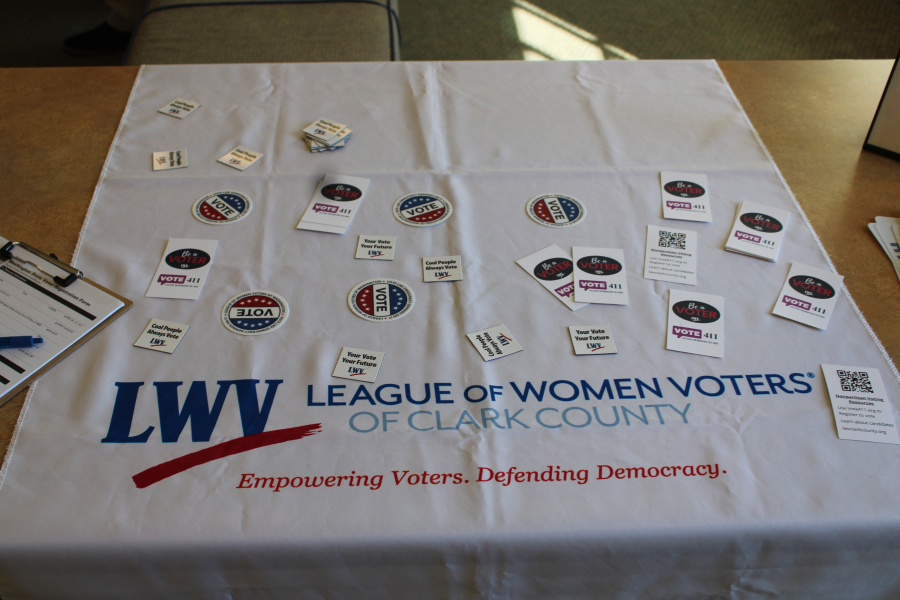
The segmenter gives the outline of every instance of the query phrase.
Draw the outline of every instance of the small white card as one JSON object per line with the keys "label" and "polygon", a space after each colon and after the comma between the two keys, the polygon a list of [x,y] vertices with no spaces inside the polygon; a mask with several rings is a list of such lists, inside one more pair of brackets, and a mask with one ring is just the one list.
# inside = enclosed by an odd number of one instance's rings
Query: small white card
{"label": "small white card", "polygon": [[156,171],[188,167],[186,148],[181,150],[152,152],[152,163],[153,171]]}
{"label": "small white card", "polygon": [[467,334],[470,341],[475,347],[485,362],[493,360],[501,357],[519,352],[523,349],[513,338],[511,334],[505,325],[501,324],[487,329]]}
{"label": "small white card", "polygon": [[264,156],[264,154],[254,151],[240,145],[219,159],[218,162],[239,170],[243,171],[245,170]]}
{"label": "small white card", "polygon": [[359,259],[380,260],[392,261],[394,258],[397,236],[382,236],[360,235],[356,252],[355,258]]}
{"label": "small white card", "polygon": [[744,202],[738,209],[736,218],[725,248],[726,250],[755,257],[774,262],[777,258],[784,235],[785,230],[791,215],[786,211],[751,202]]}
{"label": "small white card", "polygon": [[685,231],[648,225],[644,270],[643,278],[689,285],[696,285],[697,269],[697,233],[692,231]]}
{"label": "small white card", "polygon": [[682,352],[720,358],[724,358],[724,298],[721,296],[702,294],[690,291],[669,289],[669,298],[666,349]]}
{"label": "small white card", "polygon": [[348,347],[343,347],[332,375],[334,377],[374,383],[381,365],[385,353]]}
{"label": "small white card", "polygon": [[195,110],[201,106],[200,102],[191,101],[180,98],[175,98],[175,99],[158,111],[158,112],[181,119],[185,118]]}
{"label": "small white card", "polygon": [[892,405],[889,399],[878,369],[861,367],[827,365],[821,364],[831,402],[839,439],[900,444],[894,418]]}
{"label": "small white card", "polygon": [[337,174],[327,174],[318,185],[311,200],[296,229],[304,229],[341,234],[345,233],[364,197],[370,182],[369,179]]}
{"label": "small white card", "polygon": [[134,346],[171,354],[175,349],[188,330],[189,325],[165,321],[153,318],[149,323],[139,338],[134,344]]}
{"label": "small white card", "polygon": [[460,255],[455,255],[451,256],[429,257],[423,257],[423,282],[450,281],[458,281],[463,280],[462,264]]}
{"label": "small white card", "polygon": [[822,330],[826,329],[837,301],[837,297],[842,286],[843,276],[797,263],[793,263],[779,295],[772,313]]}
{"label": "small white card", "polygon": [[574,265],[574,280],[575,286],[574,299],[579,302],[621,305],[628,305],[628,295],[624,262],[624,252],[620,249],[580,247],[572,247]]}
{"label": "small white card", "polygon": [[701,222],[712,222],[709,191],[706,175],[671,172],[662,172],[660,181],[664,218]]}
{"label": "small white card", "polygon": [[516,261],[521,267],[555,297],[574,312],[587,304],[574,302],[574,288],[573,263],[571,259],[564,251],[554,244]]}
{"label": "small white card", "polygon": [[325,118],[320,118],[314,123],[302,130],[307,135],[321,142],[327,143],[334,138],[338,137],[347,126]]}
{"label": "small white card", "polygon": [[587,326],[569,326],[569,330],[574,350],[576,355],[590,355],[613,354],[618,353],[608,324],[603,325]]}
{"label": "small white card", "polygon": [[150,297],[184,299],[196,300],[202,289],[218,244],[217,240],[184,239],[172,238],[168,242],[162,258],[145,296]]}

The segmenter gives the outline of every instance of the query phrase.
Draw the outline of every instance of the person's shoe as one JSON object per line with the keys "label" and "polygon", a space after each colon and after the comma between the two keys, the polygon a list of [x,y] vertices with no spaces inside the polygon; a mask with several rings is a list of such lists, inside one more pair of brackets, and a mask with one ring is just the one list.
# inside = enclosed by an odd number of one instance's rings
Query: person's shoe
{"label": "person's shoe", "polygon": [[118,31],[105,22],[95,29],[67,38],[63,43],[63,47],[66,52],[73,55],[87,56],[108,54],[126,49],[132,33]]}

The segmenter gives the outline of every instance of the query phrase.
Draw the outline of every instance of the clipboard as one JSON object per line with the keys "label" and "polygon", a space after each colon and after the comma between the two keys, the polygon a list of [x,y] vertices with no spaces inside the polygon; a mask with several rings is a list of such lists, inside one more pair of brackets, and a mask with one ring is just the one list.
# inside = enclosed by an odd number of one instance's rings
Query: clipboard
{"label": "clipboard", "polygon": [[[121,302],[122,306],[98,323],[54,357],[42,365],[25,379],[16,384],[12,389],[0,391],[0,408],[35,380],[51,369],[115,320],[119,318],[133,306],[133,302],[111,290],[85,277],[81,271],[61,261],[54,255],[45,253],[25,243],[9,241],[0,248],[0,267],[9,261],[15,262],[25,269],[35,268],[41,274],[34,273],[50,284],[65,288],[78,280]],[[23,252],[17,251],[14,256],[13,251],[19,249],[40,258],[64,272],[65,276],[53,274],[27,258]]]}

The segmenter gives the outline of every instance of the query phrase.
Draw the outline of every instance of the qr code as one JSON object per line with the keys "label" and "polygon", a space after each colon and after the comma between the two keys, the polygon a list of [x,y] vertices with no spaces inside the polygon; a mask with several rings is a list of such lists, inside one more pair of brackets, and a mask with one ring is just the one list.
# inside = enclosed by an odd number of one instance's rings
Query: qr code
{"label": "qr code", "polygon": [[843,391],[851,392],[874,393],[868,372],[861,372],[837,370],[837,374],[840,379],[840,384]]}
{"label": "qr code", "polygon": [[659,231],[659,242],[658,247],[665,248],[673,248],[682,250],[686,250],[686,234],[663,231]]}

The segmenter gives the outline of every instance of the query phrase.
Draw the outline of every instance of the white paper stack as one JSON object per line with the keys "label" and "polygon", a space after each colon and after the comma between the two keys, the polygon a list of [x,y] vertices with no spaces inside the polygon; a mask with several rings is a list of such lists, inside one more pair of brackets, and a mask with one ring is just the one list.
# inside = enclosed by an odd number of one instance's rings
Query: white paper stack
{"label": "white paper stack", "polygon": [[770,261],[775,263],[784,236],[784,232],[791,214],[787,211],[751,202],[744,202],[738,208],[736,218],[725,248],[729,251]]}
{"label": "white paper stack", "polygon": [[370,181],[369,179],[337,174],[326,174],[324,178],[320,181],[312,198],[306,210],[296,228],[331,233],[344,234],[349,226],[365,194]]}
{"label": "white paper stack", "polygon": [[304,140],[313,153],[335,150],[344,147],[352,134],[352,130],[345,125],[326,118],[321,118],[303,130],[305,136]]}
{"label": "white paper stack", "polygon": [[870,223],[868,227],[889,258],[899,279],[900,279],[900,218],[896,218],[877,216],[874,223]]}

